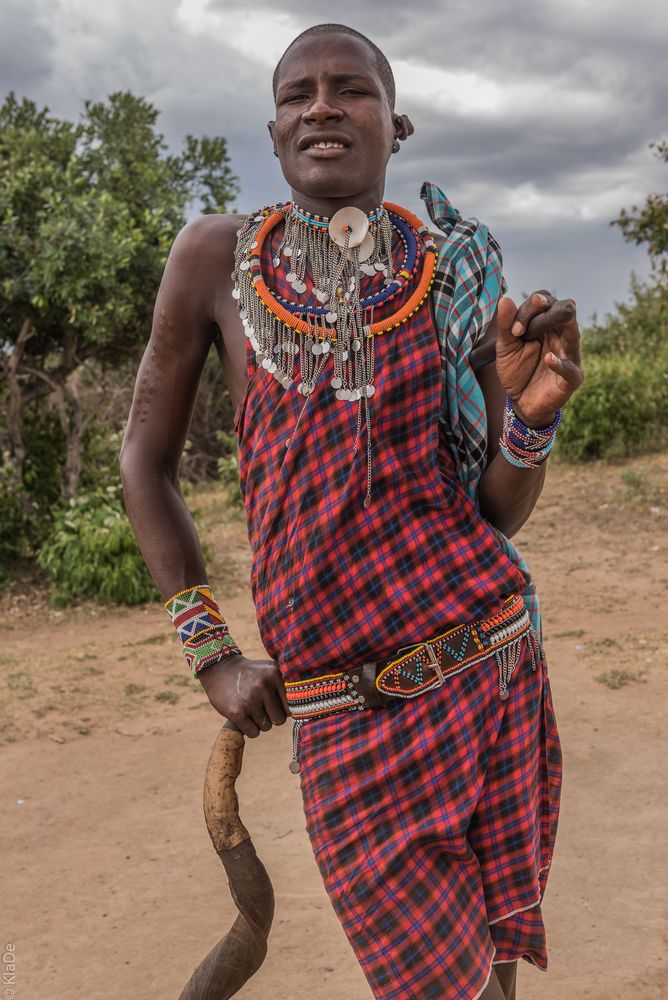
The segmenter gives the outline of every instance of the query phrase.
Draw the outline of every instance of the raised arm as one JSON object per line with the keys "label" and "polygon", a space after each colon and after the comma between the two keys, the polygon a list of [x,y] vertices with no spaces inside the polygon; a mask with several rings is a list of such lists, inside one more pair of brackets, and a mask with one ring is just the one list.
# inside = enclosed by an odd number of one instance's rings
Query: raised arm
{"label": "raised arm", "polygon": [[[178,468],[190,423],[201,373],[213,340],[218,337],[224,376],[235,406],[241,397],[246,380],[244,335],[232,299],[231,271],[239,218],[234,216],[208,216],[186,226],[173,244],[156,300],[151,335],[139,369],[130,415],[121,452],[121,473],[127,512],[149,571],[165,601],[181,590],[208,582],[198,535],[180,490]],[[250,661],[241,655],[204,668],[198,675],[214,707],[250,737],[285,721],[287,708],[277,668],[273,661]]]}
{"label": "raised arm", "polygon": [[511,397],[515,411],[528,428],[546,428],[554,421],[556,411],[564,405],[583,380],[580,364],[579,333],[574,302],[569,299],[557,301],[548,291],[535,292],[518,309],[509,297],[502,298],[496,315],[473,362],[485,399],[488,423],[488,465],[478,487],[478,499],[481,511],[488,521],[509,537],[516,533],[528,519],[542,491],[546,469],[544,463],[535,468],[518,468],[508,462],[498,448],[502,430],[506,392]]}

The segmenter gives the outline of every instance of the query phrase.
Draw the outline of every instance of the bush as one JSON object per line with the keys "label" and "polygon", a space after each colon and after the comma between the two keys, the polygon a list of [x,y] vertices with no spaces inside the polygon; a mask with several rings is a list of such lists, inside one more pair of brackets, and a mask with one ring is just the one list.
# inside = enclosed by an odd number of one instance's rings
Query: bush
{"label": "bush", "polygon": [[668,376],[661,366],[649,367],[645,358],[628,355],[604,357],[594,355],[585,359],[585,383],[565,407],[557,438],[559,454],[568,460],[577,461],[609,457],[624,457],[659,448],[668,440]]}
{"label": "bush", "polygon": [[112,485],[77,497],[56,511],[51,531],[41,546],[37,558],[38,565],[49,574],[51,584],[52,600],[60,607],[82,598],[92,599],[102,603],[125,604],[130,605],[158,599],[158,593],[148,573],[122,504],[120,486]]}
{"label": "bush", "polygon": [[218,443],[228,452],[218,460],[218,476],[227,504],[236,509],[243,507],[243,500],[240,488],[239,467],[235,433],[219,431],[217,435]]}
{"label": "bush", "polygon": [[565,408],[557,440],[557,452],[568,460],[577,461],[590,459],[622,457],[662,448],[668,440],[668,291],[659,285],[647,286],[634,280],[631,287],[632,303],[618,306],[615,314],[608,316],[605,323],[583,331],[582,352],[585,382]]}
{"label": "bush", "polygon": [[0,466],[0,582],[6,579],[13,564],[18,560],[22,553],[23,531],[24,533],[23,515],[20,502],[13,491],[4,470]]}
{"label": "bush", "polygon": [[628,354],[653,356],[664,351],[668,343],[668,289],[662,285],[643,284],[634,275],[631,280],[631,302],[617,304],[615,313],[608,315],[603,325],[595,323],[583,333],[583,343],[586,353],[604,356]]}

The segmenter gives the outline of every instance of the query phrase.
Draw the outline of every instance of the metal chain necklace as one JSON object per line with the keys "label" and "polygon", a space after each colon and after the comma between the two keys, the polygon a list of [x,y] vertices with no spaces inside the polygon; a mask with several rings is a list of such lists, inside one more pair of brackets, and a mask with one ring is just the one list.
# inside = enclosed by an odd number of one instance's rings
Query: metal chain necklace
{"label": "metal chain necklace", "polygon": [[[308,402],[331,355],[332,371],[330,383],[338,400],[358,402],[357,430],[352,453],[356,453],[364,413],[367,432],[367,486],[364,507],[371,503],[371,426],[369,400],[374,394],[375,335],[402,325],[427,296],[433,278],[437,248],[427,228],[413,214],[388,203],[367,214],[352,206],[341,209],[330,219],[312,215],[294,205],[278,205],[251,214],[239,231],[235,259],[233,296],[238,300],[241,320],[258,363],[287,389],[296,381],[295,362],[299,356],[298,392],[306,398],[286,446],[292,441]],[[286,279],[299,299],[289,301],[270,290],[262,274],[261,255],[265,241],[280,222],[285,223],[282,239],[272,258],[276,268],[284,257],[291,267]],[[421,268],[421,273],[410,299],[389,318],[374,324],[374,309],[396,297]],[[361,300],[362,275],[383,277],[383,289]],[[404,243],[404,262],[395,276],[392,251],[395,231]],[[310,292],[307,278],[314,284]]]}

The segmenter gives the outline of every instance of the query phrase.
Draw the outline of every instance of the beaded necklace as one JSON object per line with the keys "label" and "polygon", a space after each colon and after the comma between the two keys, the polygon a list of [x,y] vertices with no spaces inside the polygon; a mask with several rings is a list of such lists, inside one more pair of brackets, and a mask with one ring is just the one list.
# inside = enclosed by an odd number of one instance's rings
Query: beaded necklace
{"label": "beaded necklace", "polygon": [[[404,257],[400,268],[396,275],[391,273],[393,262],[391,248],[388,252],[388,262],[382,261],[375,264],[361,263],[359,271],[371,277],[379,272],[384,274],[384,287],[381,291],[360,300],[360,307],[362,311],[380,306],[394,299],[410,279],[416,275],[422,254],[416,235],[409,225],[398,215],[387,211],[388,219],[400,237],[404,247]],[[277,300],[295,315],[304,311],[304,304],[300,302],[291,302],[278,294],[274,293]],[[306,286],[298,273],[291,272],[287,276],[287,280],[297,292],[303,292]],[[286,234],[273,261],[276,268],[280,263],[280,253],[287,244],[289,249],[289,238]],[[315,307],[309,307],[310,315],[325,315],[330,307],[323,305]],[[324,302],[328,293],[315,287],[314,294],[319,301]],[[302,254],[298,257],[301,267],[305,268],[306,255]],[[292,250],[290,256],[296,251]]]}
{"label": "beaded necklace", "polygon": [[[390,202],[367,214],[351,206],[340,210],[330,219],[308,213],[295,204],[279,204],[250,215],[238,233],[232,294],[239,303],[240,317],[258,362],[287,390],[295,379],[294,362],[299,354],[298,392],[306,397],[290,440],[298,427],[307,404],[331,353],[333,371],[330,383],[338,400],[358,401],[357,430],[352,452],[356,453],[364,407],[367,432],[367,488],[364,507],[371,503],[371,424],[368,399],[374,394],[374,337],[397,328],[409,319],[427,298],[433,280],[436,263],[436,245],[426,226],[413,214]],[[272,261],[277,268],[282,255],[291,262],[287,280],[298,297],[307,291],[306,274],[311,272],[314,302],[290,301],[270,290],[262,274],[261,257],[265,242],[280,223],[285,223],[284,235]],[[374,309],[394,299],[411,281],[415,287],[405,304],[379,323],[373,320]],[[363,299],[359,298],[362,274],[383,276],[383,289]],[[394,275],[392,247],[395,231],[405,245],[401,269]]]}

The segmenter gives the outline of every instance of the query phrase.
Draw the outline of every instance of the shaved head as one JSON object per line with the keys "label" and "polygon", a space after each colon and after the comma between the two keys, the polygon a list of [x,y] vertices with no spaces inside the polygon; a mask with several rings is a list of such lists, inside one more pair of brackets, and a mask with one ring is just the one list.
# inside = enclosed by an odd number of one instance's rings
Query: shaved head
{"label": "shaved head", "polygon": [[389,63],[383,52],[369,39],[365,35],[345,25],[328,23],[313,26],[307,29],[295,38],[284,52],[275,69],[273,76],[273,87],[274,99],[276,96],[281,67],[284,58],[294,45],[310,37],[317,37],[325,35],[348,35],[362,41],[368,48],[374,60],[376,69],[386,95],[390,109],[394,110],[395,100],[395,83],[393,73]]}

